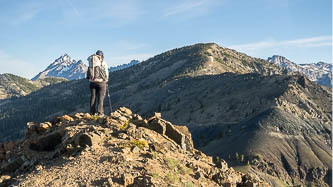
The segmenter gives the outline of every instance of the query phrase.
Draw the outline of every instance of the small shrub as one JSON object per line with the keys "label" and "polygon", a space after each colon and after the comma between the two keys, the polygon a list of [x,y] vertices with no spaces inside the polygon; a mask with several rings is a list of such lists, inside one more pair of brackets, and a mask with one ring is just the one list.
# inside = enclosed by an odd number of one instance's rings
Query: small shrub
{"label": "small shrub", "polygon": [[88,118],[91,120],[97,121],[99,118],[98,116],[92,115],[92,116]]}
{"label": "small shrub", "polygon": [[162,177],[157,173],[152,173],[152,177],[155,179],[160,179]]}
{"label": "small shrub", "polygon": [[129,120],[126,122],[121,126],[120,127],[121,130],[124,130],[129,126],[130,120]]}
{"label": "small shrub", "polygon": [[191,182],[187,182],[187,184],[186,182],[184,186],[187,187],[194,187],[194,184]]}
{"label": "small shrub", "polygon": [[153,151],[152,156],[154,159],[157,159],[158,155],[155,151],[154,153]]}
{"label": "small shrub", "polygon": [[130,147],[132,147],[136,146],[141,149],[146,148],[144,147],[148,147],[148,144],[146,140],[132,140],[130,143]]}
{"label": "small shrub", "polygon": [[170,183],[173,184],[177,184],[179,181],[179,176],[178,178],[177,174],[171,172],[170,171],[167,175],[165,180]]}
{"label": "small shrub", "polygon": [[180,166],[178,167],[179,171],[180,174],[185,175],[192,173],[194,171],[190,168],[185,167],[187,166]]}
{"label": "small shrub", "polygon": [[168,167],[173,170],[178,167],[179,161],[175,159],[171,158],[165,158],[164,160]]}

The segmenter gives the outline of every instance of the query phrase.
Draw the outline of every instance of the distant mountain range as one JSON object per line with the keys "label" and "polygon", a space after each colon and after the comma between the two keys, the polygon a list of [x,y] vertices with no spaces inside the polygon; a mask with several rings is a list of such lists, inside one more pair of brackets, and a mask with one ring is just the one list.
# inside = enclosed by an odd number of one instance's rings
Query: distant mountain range
{"label": "distant mountain range", "polygon": [[109,68],[109,72],[112,72],[124,69],[140,63],[140,61],[136,60],[132,60],[130,63],[126,64],[119,65],[115,67],[111,67]]}
{"label": "distant mountain range", "polygon": [[[112,108],[124,106],[145,117],[151,116],[156,112],[160,112],[163,118],[175,124],[186,125],[191,132],[196,148],[210,155],[217,156],[224,159],[232,166],[244,172],[254,173],[267,181],[273,186],[292,186],[303,185],[332,186],[332,181],[332,93],[330,89],[319,85],[309,80],[305,75],[292,73],[288,70],[259,58],[255,58],[228,48],[221,47],[213,43],[197,44],[167,51],[131,67],[110,73],[111,81],[108,86],[111,92]],[[0,134],[1,140],[18,139],[25,133],[26,123],[30,121],[40,122],[52,120],[55,116],[89,111],[88,104],[90,95],[87,80],[74,80],[48,86],[24,97],[9,100],[0,106]],[[109,112],[108,104],[105,104],[105,111]]]}
{"label": "distant mountain range", "polygon": [[[87,67],[81,60],[77,61],[71,58],[68,54],[64,54],[58,58],[52,63],[43,71],[30,80],[16,75],[10,74],[0,74],[0,100],[5,99],[12,97],[17,97],[24,96],[45,86],[52,84],[57,83],[68,80],[75,80],[85,78]],[[109,68],[109,71],[112,72],[124,69],[140,63],[140,61],[136,60],[132,60],[130,63],[121,65],[114,67]]]}
{"label": "distant mountain range", "polygon": [[76,61],[66,54],[65,54],[61,56],[48,66],[45,70],[41,72],[33,78],[32,79],[32,80],[36,80],[40,78],[51,77],[60,77],[65,78],[69,80],[73,80],[85,78],[86,73],[88,68],[81,60],[77,61]]}
{"label": "distant mountain range", "polygon": [[321,85],[326,86],[331,88],[332,86],[332,64],[321,62],[309,64],[297,64],[293,62],[282,56],[275,55],[273,56],[268,58],[268,62],[275,64],[281,67],[286,69],[291,72],[298,72],[302,73],[307,76],[310,80],[316,82]]}
{"label": "distant mountain range", "polygon": [[[69,80],[75,80],[85,78],[86,73],[88,67],[81,60],[77,61],[71,58],[68,54],[65,54],[61,56],[48,66],[45,70],[41,72],[33,78],[32,79],[32,80],[36,80],[40,78],[51,77],[56,77],[65,78]],[[112,72],[127,68],[137,64],[141,62],[137,60],[132,60],[130,63],[126,64],[119,65],[115,67],[110,67],[108,72]]]}

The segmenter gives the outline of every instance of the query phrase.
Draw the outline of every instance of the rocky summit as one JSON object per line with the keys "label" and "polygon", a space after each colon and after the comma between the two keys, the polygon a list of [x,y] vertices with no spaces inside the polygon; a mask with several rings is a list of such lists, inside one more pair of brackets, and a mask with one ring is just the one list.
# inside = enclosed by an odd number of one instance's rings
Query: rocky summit
{"label": "rocky summit", "polygon": [[207,156],[194,148],[191,135],[185,126],[177,126],[161,118],[161,114],[157,113],[152,117],[143,120],[139,114],[133,114],[131,110],[122,107],[108,116],[99,117],[84,113],[77,113],[71,116],[67,115],[55,118],[51,122],[35,123],[31,122],[27,124],[27,130],[24,139],[16,143],[12,142],[1,144],[0,149],[0,161],[1,171],[0,186],[157,186],[270,186],[255,175],[245,175],[230,168],[224,160]]}
{"label": "rocky summit", "polygon": [[68,54],[65,54],[61,56],[48,66],[45,70],[41,72],[33,78],[32,79],[32,80],[36,80],[41,78],[50,77],[58,77],[65,78],[69,80],[73,80],[85,78],[85,75],[88,68],[81,60],[77,61],[71,58]]}

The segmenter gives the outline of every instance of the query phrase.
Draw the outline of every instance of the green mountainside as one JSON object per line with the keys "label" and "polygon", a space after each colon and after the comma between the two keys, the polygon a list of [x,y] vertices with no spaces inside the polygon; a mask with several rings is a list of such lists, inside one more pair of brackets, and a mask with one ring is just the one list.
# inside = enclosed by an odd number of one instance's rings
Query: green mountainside
{"label": "green mountainside", "polygon": [[[331,184],[332,167],[331,162],[332,156],[331,152],[332,92],[310,81],[302,75],[290,73],[264,60],[251,57],[245,54],[210,43],[211,44],[198,44],[168,51],[129,68],[111,73],[109,86],[113,108],[125,106],[144,117],[150,116],[155,112],[161,112],[163,118],[175,124],[187,126],[191,132],[194,141],[195,147],[209,155],[218,156],[228,161],[233,166],[244,172],[256,173],[274,186],[278,186],[282,182],[289,185],[304,185],[319,184],[323,186]],[[49,120],[56,116],[78,112],[87,112],[89,103],[89,83],[85,80],[76,80],[48,86],[24,97],[14,98],[0,105],[0,136],[2,141],[12,139],[23,138],[25,124],[29,121],[41,122]],[[109,112],[107,97],[105,103],[105,112]]]}
{"label": "green mountainside", "polygon": [[0,99],[6,99],[14,96],[17,97],[26,95],[41,88],[42,87],[52,84],[58,83],[66,80],[67,79],[51,77],[34,81],[15,75],[11,74],[0,74]]}

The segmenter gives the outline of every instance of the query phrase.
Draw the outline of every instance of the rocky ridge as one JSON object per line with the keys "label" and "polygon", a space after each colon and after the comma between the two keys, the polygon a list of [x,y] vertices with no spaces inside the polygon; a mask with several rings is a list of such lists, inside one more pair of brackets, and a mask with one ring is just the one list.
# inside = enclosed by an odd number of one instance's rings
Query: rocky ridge
{"label": "rocky ridge", "polygon": [[36,80],[41,78],[50,77],[60,77],[65,78],[69,80],[73,80],[85,78],[85,75],[88,67],[80,60],[76,61],[69,56],[68,54],[65,54],[61,56],[48,66],[45,70],[41,72],[33,78],[32,79],[32,80]]}
{"label": "rocky ridge", "polygon": [[332,86],[332,64],[328,64],[323,62],[314,63],[310,64],[297,64],[293,62],[282,56],[275,55],[271,57],[269,57],[267,61],[271,63],[279,66],[286,69],[291,72],[299,72],[305,75],[312,81],[316,82],[321,85],[326,86],[331,88]]}
{"label": "rocky ridge", "polygon": [[245,175],[230,168],[224,160],[207,156],[194,148],[191,136],[186,127],[174,125],[162,119],[159,113],[148,119],[144,119],[127,108],[122,107],[108,116],[100,117],[82,113],[77,113],[71,116],[66,115],[55,118],[52,122],[36,123],[31,122],[27,124],[27,131],[24,139],[16,143],[6,143],[0,145],[0,163],[1,169],[0,186],[80,186],[84,185],[93,186],[224,186],[270,186],[254,175]]}
{"label": "rocky ridge", "polygon": [[114,67],[110,67],[109,70],[109,72],[112,72],[124,69],[140,63],[141,62],[137,60],[133,60],[129,62],[130,63],[119,65]]}

